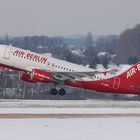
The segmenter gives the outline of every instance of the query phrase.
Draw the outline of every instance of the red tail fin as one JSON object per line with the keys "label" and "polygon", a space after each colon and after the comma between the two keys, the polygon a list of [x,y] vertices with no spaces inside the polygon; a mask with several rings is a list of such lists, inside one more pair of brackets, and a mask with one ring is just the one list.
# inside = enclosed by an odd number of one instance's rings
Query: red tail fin
{"label": "red tail fin", "polygon": [[138,84],[139,83],[140,85],[140,62],[137,63],[126,71],[126,72],[123,73],[119,76],[118,77],[122,80],[120,81],[132,83],[137,83]]}

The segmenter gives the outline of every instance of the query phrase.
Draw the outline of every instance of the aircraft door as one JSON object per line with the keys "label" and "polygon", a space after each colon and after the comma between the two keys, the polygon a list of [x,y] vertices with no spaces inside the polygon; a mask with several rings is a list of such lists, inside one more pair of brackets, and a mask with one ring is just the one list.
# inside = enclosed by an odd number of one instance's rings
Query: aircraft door
{"label": "aircraft door", "polygon": [[4,56],[2,56],[6,59],[10,59],[11,49],[10,47],[6,47],[4,51]]}
{"label": "aircraft door", "polygon": [[114,82],[113,87],[114,89],[118,89],[120,85],[120,78],[114,78]]}

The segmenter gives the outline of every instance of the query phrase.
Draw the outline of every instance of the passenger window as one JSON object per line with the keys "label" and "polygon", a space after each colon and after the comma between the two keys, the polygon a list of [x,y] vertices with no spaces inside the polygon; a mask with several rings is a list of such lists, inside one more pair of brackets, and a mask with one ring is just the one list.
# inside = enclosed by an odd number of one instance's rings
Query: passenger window
{"label": "passenger window", "polygon": [[50,62],[48,62],[47,65],[48,69],[50,66]]}
{"label": "passenger window", "polygon": [[51,68],[54,69],[55,64],[53,64],[52,63]]}

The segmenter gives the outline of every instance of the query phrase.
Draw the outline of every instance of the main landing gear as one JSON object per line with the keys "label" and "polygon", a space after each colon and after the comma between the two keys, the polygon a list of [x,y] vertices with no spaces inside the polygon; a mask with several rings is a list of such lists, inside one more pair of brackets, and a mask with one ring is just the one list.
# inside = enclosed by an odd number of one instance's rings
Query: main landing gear
{"label": "main landing gear", "polygon": [[52,88],[50,92],[50,94],[55,96],[56,95],[58,94],[62,96],[66,94],[66,93],[65,89],[62,88],[58,90],[56,88]]}
{"label": "main landing gear", "polygon": [[0,66],[0,79],[3,78],[4,74],[4,70],[6,69]]}

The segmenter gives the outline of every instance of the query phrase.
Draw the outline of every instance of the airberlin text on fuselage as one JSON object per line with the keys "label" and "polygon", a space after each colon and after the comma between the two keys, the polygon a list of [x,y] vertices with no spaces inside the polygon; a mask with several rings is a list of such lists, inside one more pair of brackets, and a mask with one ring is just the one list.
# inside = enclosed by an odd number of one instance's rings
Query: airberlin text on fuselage
{"label": "airberlin text on fuselage", "polygon": [[42,56],[30,53],[26,53],[26,52],[19,50],[17,50],[13,52],[13,56],[14,55],[27,59],[35,61],[42,63],[46,64],[44,63],[46,63],[48,59],[46,57],[42,57]]}
{"label": "airberlin text on fuselage", "polygon": [[129,78],[135,74],[139,71],[140,71],[140,64],[137,65],[137,66],[130,69],[127,73],[127,80]]}

